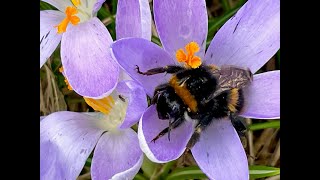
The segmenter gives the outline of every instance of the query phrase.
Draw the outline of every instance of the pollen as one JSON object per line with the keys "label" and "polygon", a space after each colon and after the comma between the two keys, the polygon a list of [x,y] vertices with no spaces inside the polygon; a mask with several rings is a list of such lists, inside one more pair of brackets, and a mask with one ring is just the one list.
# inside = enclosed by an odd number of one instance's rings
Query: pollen
{"label": "pollen", "polygon": [[185,62],[187,67],[196,68],[198,68],[201,64],[201,58],[197,56],[195,56],[195,52],[196,54],[200,49],[199,45],[195,42],[193,41],[189,43],[185,46],[186,54],[185,51],[182,49],[178,49],[176,52],[176,58],[178,62]]}
{"label": "pollen", "polygon": [[109,114],[111,110],[115,103],[115,102],[112,96],[108,96],[106,97],[101,99],[97,99],[87,98],[84,97],[85,102],[94,109],[94,110],[99,111],[107,115]]}
{"label": "pollen", "polygon": [[81,5],[81,1],[79,0],[71,0],[73,5],[76,6],[77,6]]}
{"label": "pollen", "polygon": [[[73,90],[67,79],[65,78],[64,82],[66,83],[68,90],[71,90],[69,91]],[[64,76],[64,70],[62,66],[59,68],[59,72],[63,74]]]}
{"label": "pollen", "polygon": [[75,15],[76,13],[77,15],[78,11],[75,7],[68,6],[65,11],[66,16],[60,23],[60,24],[55,26],[57,29],[57,33],[60,34],[67,31],[66,30],[66,29],[69,23],[74,24],[72,25],[76,25],[80,22],[80,18],[79,17]]}

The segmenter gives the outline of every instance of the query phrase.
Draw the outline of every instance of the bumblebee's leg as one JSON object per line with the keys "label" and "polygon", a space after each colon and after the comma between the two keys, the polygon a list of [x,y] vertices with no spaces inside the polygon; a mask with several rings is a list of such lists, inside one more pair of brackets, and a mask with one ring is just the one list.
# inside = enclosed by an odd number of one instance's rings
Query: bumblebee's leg
{"label": "bumblebee's leg", "polygon": [[213,115],[211,114],[206,114],[208,115],[204,115],[196,126],[195,129],[195,131],[189,141],[186,147],[187,148],[186,151],[189,151],[199,140],[201,132],[213,121]]}
{"label": "bumblebee's leg", "polygon": [[148,75],[146,76],[157,74],[166,72],[167,73],[171,73],[169,74],[175,73],[183,69],[183,67],[179,66],[172,65],[163,67],[156,68],[150,69],[145,72],[141,72],[139,68],[140,67],[136,65],[137,74],[138,73],[144,75]]}
{"label": "bumblebee's leg", "polygon": [[[184,118],[181,117],[181,118],[176,119],[175,121],[171,123],[169,121],[169,127],[166,128],[161,131],[151,142],[154,142],[154,144],[156,140],[163,136],[167,133],[168,133],[173,129],[177,128],[178,127],[184,122]],[[168,136],[169,142],[170,140],[170,136]]]}
{"label": "bumblebee's leg", "polygon": [[239,116],[234,113],[230,113],[229,117],[233,125],[237,132],[238,132],[239,136],[244,136],[245,134],[246,129],[247,131],[247,126],[245,122],[245,118]]}
{"label": "bumblebee's leg", "polygon": [[162,92],[167,90],[168,86],[170,89],[169,84],[162,84],[158,86],[157,86],[154,92],[155,92],[155,93],[152,99],[151,100],[151,104],[156,104],[158,100],[159,97],[158,97]]}

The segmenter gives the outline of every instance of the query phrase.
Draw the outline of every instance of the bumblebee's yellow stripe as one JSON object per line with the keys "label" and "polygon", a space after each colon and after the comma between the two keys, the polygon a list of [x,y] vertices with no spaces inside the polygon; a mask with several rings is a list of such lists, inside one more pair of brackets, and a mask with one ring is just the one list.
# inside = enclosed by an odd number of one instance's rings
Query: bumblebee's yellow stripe
{"label": "bumblebee's yellow stripe", "polygon": [[228,107],[231,112],[235,112],[237,111],[236,107],[239,99],[239,94],[238,90],[240,89],[237,88],[233,88],[235,89],[231,89],[230,92],[228,99]]}
{"label": "bumblebee's yellow stripe", "polygon": [[170,79],[169,83],[174,89],[176,93],[182,100],[191,110],[192,112],[196,112],[197,110],[197,102],[194,97],[185,86],[186,85],[179,85],[178,80],[176,76],[174,76]]}

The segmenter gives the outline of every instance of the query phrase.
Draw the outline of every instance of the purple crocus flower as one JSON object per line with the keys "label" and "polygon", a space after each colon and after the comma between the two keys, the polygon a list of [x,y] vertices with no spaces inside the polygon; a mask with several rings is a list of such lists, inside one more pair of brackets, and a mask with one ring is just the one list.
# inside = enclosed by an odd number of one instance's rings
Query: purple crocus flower
{"label": "purple crocus flower", "polygon": [[[60,11],[50,10],[40,11],[40,69],[61,41],[61,59],[65,76],[73,90],[77,93],[86,97],[99,98],[104,97],[110,94],[116,86],[119,78],[119,68],[117,64],[110,55],[109,46],[113,41],[106,27],[96,16],[98,11],[105,0],[42,0],[56,7]],[[136,1],[132,0],[128,1],[124,1],[120,0],[117,16],[117,37],[141,37],[151,40],[151,15],[148,2],[147,0]]]}
{"label": "purple crocus flower", "polygon": [[[205,54],[205,48],[207,33],[207,17],[205,1],[183,0],[178,1],[170,0],[154,0],[154,17],[158,33],[164,49],[148,41],[137,38],[128,38],[116,41],[111,47],[114,56],[123,69],[127,71],[134,80],[140,82],[149,96],[153,96],[155,87],[168,81],[172,75],[158,74],[150,76],[145,76],[137,73],[136,64],[143,73],[150,69],[178,63],[175,58],[180,61],[184,59],[190,61],[190,66],[199,66],[199,60],[203,59],[203,63],[220,66],[225,65],[234,65],[242,67],[247,67],[254,73],[262,67],[278,50],[280,46],[280,4],[279,0],[250,0],[217,32]],[[228,119],[214,120],[201,134],[200,139],[191,150],[196,162],[205,174],[211,179],[224,180],[249,179],[247,157],[237,133]],[[154,104],[144,112],[140,120],[138,134],[140,146],[149,159],[155,162],[164,163],[176,159],[182,155],[193,132],[193,123],[187,121],[179,127],[171,131],[170,141],[165,137],[158,139],[155,143],[150,141],[168,126],[168,121],[159,120]],[[279,88],[280,71],[272,71],[254,75],[252,83],[244,89],[246,104],[241,116],[250,118],[265,119],[280,118]],[[188,54],[184,54],[182,48],[186,47]],[[126,59],[130,55],[130,60]]]}
{"label": "purple crocus flower", "polygon": [[94,113],[80,113],[64,111],[53,113],[41,120],[40,125],[40,179],[46,180],[53,179],[65,179],[70,180],[78,177],[87,159],[93,150],[93,155],[91,167],[91,175],[92,179],[132,179],[139,170],[142,164],[143,158],[143,154],[139,146],[137,134],[130,127],[138,121],[144,111],[147,107],[147,102],[146,95],[142,87],[132,80],[119,82],[116,88],[110,96],[100,100],[85,99],[93,108],[102,111]]}

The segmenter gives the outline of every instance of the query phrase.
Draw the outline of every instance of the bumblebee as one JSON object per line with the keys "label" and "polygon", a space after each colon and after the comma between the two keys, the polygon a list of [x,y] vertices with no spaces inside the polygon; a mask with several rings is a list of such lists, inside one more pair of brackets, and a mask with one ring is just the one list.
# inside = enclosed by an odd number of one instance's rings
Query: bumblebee
{"label": "bumblebee", "polygon": [[187,116],[196,121],[195,129],[193,134],[187,145],[187,149],[191,149],[199,139],[201,133],[212,121],[223,118],[229,117],[233,125],[239,134],[241,134],[246,130],[246,126],[242,118],[238,116],[244,106],[244,101],[245,101],[242,89],[252,81],[252,74],[250,70],[234,66],[221,66],[220,68],[214,65],[206,65],[202,64],[197,68],[190,68],[173,65],[151,69],[145,72],[141,72],[138,66],[136,66],[137,73],[148,76],[161,73],[173,74],[168,83],[159,85],[155,88],[154,95],[151,101],[151,105],[155,103],[159,119],[169,120],[169,126],[160,132],[152,141],[154,142],[159,138],[168,133],[168,137],[170,141],[170,131],[178,127],[185,121]]}

